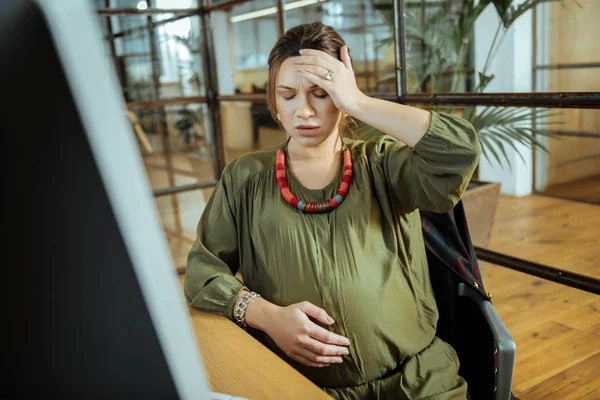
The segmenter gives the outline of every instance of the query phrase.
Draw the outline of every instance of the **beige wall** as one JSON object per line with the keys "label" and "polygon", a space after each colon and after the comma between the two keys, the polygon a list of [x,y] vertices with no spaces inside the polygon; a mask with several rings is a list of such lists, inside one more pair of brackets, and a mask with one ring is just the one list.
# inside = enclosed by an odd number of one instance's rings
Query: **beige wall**
{"label": "beige wall", "polygon": [[[550,4],[549,64],[583,63],[600,62],[600,25],[598,21],[600,17],[600,0],[578,0],[582,7],[582,10],[570,1],[566,9],[557,3]],[[600,174],[600,138],[565,137],[562,141],[550,140],[548,147],[550,152],[547,168],[547,185],[562,183]],[[548,74],[548,92],[600,92],[600,68],[551,70]],[[556,129],[600,132],[600,110],[563,109],[564,110],[553,110],[561,114],[552,119],[563,123],[551,127]]]}

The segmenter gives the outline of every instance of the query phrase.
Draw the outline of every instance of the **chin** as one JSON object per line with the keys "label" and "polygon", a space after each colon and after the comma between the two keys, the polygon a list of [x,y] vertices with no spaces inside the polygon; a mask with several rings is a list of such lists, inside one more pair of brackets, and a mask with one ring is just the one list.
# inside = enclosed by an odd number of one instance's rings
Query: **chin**
{"label": "chin", "polygon": [[315,136],[311,137],[299,135],[292,135],[292,138],[300,144],[306,147],[317,147],[327,140],[328,136],[322,137],[324,136]]}

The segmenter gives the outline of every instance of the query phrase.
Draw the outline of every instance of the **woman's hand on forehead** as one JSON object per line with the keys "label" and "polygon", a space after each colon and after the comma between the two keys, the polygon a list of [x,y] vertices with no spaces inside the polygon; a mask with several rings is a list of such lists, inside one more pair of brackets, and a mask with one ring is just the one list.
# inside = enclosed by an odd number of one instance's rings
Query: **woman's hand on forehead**
{"label": "woman's hand on forehead", "polygon": [[364,95],[357,86],[350,59],[348,52],[347,46],[343,46],[340,55],[341,61],[322,51],[311,49],[300,49],[300,55],[291,59],[294,67],[301,75],[320,87],[327,92],[338,109],[347,115],[352,115],[359,107]]}

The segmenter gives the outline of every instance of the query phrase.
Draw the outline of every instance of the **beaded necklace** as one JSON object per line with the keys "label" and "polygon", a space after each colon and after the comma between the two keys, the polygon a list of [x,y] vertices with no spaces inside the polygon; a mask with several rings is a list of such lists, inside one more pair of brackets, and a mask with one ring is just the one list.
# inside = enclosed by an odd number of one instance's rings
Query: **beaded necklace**
{"label": "beaded necklace", "polygon": [[333,210],[341,204],[348,192],[352,177],[352,162],[351,153],[342,140],[343,168],[344,173],[342,182],[336,195],[329,200],[316,202],[304,202],[293,195],[287,183],[285,168],[285,150],[290,140],[289,137],[277,152],[276,159],[276,176],[282,196],[290,205],[304,213],[325,213]]}

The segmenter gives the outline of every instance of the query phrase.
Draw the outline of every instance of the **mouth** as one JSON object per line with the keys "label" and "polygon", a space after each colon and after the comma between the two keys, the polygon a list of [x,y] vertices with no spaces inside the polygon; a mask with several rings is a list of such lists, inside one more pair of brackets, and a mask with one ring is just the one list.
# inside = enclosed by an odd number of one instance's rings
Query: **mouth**
{"label": "mouth", "polygon": [[313,125],[299,125],[295,127],[295,128],[298,133],[303,136],[310,137],[315,136],[317,135],[320,128],[319,126]]}

